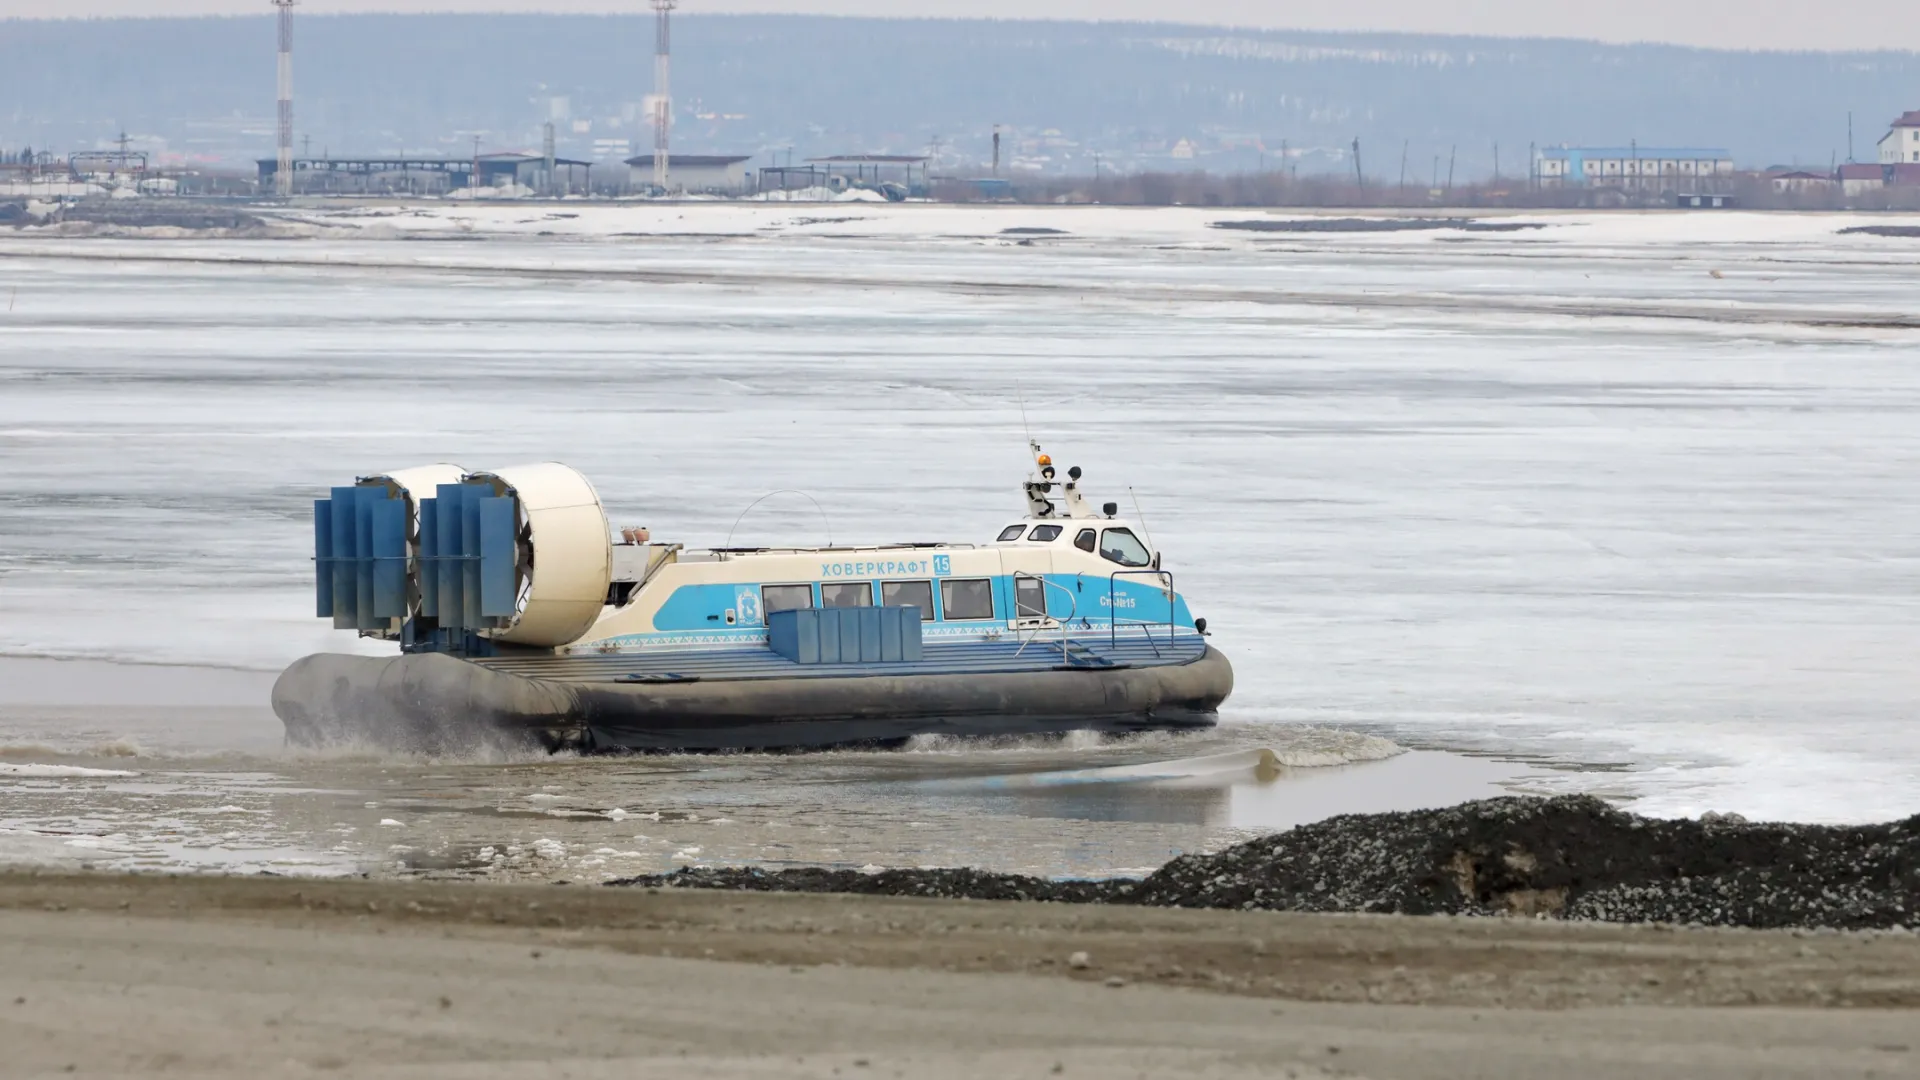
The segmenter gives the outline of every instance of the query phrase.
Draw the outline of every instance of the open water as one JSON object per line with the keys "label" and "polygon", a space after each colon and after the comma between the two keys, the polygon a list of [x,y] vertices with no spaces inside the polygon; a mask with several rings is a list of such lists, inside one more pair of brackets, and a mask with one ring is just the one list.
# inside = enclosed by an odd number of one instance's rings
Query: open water
{"label": "open water", "polygon": [[[1296,236],[1211,229],[1245,213],[964,210],[682,208],[584,212],[547,230],[532,212],[424,210],[416,227],[346,228],[295,241],[0,239],[0,654],[271,671],[307,651],[360,647],[310,618],[310,500],[346,478],[436,460],[478,468],[562,459],[593,477],[614,519],[689,544],[983,539],[1019,512],[1027,430],[1062,462],[1084,466],[1093,498],[1135,505],[1239,675],[1222,732],[1187,744],[928,747],[894,757],[586,763],[425,763],[288,759],[271,715],[244,701],[106,703],[0,695],[1,848],[60,835],[174,860],[164,836],[234,852],[341,863],[419,827],[420,806],[462,806],[465,825],[386,845],[453,862],[529,859],[539,839],[637,867],[778,852],[653,826],[610,837],[535,835],[513,815],[537,809],[539,826],[640,812],[781,827],[782,809],[832,818],[800,856],[830,861],[977,862],[1048,872],[1114,872],[1303,816],[1402,784],[1449,798],[1508,788],[1602,791],[1653,815],[1733,810],[1757,818],[1854,822],[1920,813],[1920,557],[1911,485],[1920,456],[1920,244],[1837,232],[1846,220],[1781,215],[1548,217],[1524,233]],[[927,781],[1278,748],[1358,763],[1382,756],[1382,739],[1422,753],[1294,777],[1314,789],[1234,781],[1192,795],[954,793]],[[211,829],[160,795],[179,833],[154,833],[144,788],[159,784],[271,829]],[[48,765],[139,772],[140,778],[25,775]],[[368,792],[403,773],[402,813]],[[919,807],[935,843],[902,840]]]}

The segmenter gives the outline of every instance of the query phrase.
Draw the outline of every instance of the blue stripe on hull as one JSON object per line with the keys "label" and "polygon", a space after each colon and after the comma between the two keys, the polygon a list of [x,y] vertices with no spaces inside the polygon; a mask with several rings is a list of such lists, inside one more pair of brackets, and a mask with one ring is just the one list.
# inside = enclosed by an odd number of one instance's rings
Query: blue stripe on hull
{"label": "blue stripe on hull", "polygon": [[573,683],[656,680],[743,680],[918,675],[975,674],[1050,670],[1066,666],[1091,670],[1183,664],[1198,659],[1206,649],[1205,639],[1189,631],[1170,640],[1164,630],[1152,641],[1137,631],[1111,643],[1106,634],[1069,639],[1064,654],[1060,637],[955,643],[926,642],[922,661],[901,663],[798,664],[761,645],[749,647],[660,648],[630,653],[512,656],[473,659],[469,661],[501,672],[531,678]]}

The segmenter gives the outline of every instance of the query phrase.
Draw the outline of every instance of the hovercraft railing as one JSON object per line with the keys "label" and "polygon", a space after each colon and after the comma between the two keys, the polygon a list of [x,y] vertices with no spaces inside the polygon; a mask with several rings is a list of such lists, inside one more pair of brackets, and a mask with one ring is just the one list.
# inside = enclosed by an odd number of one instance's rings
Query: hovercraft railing
{"label": "hovercraft railing", "polygon": [[[1017,570],[1013,575],[1015,614],[1016,621],[1025,617],[1019,608],[1018,583],[1021,579],[1038,580],[1043,587],[1042,594],[1043,606],[1037,618],[1051,619],[1044,606],[1045,588],[1050,587],[1067,595],[1069,611],[1065,618],[1054,620],[1060,632],[1060,647],[1063,663],[1072,664],[1072,653],[1070,645],[1069,632],[1072,622],[1077,616],[1077,599],[1073,591],[1040,575]],[[1033,628],[1033,636],[1023,640],[1015,655],[1016,659],[1023,654],[1027,645],[1039,639],[1042,632],[1049,628],[1043,626]]]}
{"label": "hovercraft railing", "polygon": [[[1121,576],[1150,576],[1160,580],[1168,605],[1167,628],[1169,632],[1168,645],[1170,650],[1175,647],[1177,631],[1176,621],[1177,605],[1172,572],[1159,569],[1117,570],[1109,575],[1109,616],[1110,646],[1117,647],[1118,630],[1122,621],[1118,604],[1117,583]],[[1153,637],[1153,630],[1160,625],[1159,620],[1127,620],[1130,624],[1139,626],[1157,659],[1162,655]]]}

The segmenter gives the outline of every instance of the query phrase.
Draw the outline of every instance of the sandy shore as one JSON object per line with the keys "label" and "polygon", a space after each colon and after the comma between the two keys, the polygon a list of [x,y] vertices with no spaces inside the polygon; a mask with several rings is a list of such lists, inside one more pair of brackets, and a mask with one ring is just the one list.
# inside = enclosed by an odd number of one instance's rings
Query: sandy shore
{"label": "sandy shore", "polygon": [[110,1074],[414,1076],[946,1076],[1143,1075],[1421,1078],[1540,1075],[1571,1077],[1869,1077],[1920,1073],[1920,940],[1912,936],[1695,931],[1491,920],[1316,916],[860,898],[257,878],[57,876],[0,875],[0,1074]]}

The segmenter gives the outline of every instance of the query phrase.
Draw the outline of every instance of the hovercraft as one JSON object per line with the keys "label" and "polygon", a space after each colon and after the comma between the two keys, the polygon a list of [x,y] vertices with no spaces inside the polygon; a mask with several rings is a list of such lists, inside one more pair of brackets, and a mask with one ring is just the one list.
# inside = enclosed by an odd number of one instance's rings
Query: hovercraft
{"label": "hovercraft", "polygon": [[476,473],[446,463],[366,477],[314,503],[317,615],[340,629],[398,646],[394,656],[318,654],[296,661],[277,680],[272,701],[292,743],[305,746],[356,744],[429,752],[463,751],[486,745],[593,751],[709,751],[897,744],[918,735],[991,736],[1208,727],[1232,689],[1232,672],[1145,537],[1108,502],[1097,513],[1082,497],[1077,466],[1063,480],[1036,443],[1035,470],[1024,483],[1028,515],[1001,528],[991,543],[706,549],[653,541],[648,529],[613,529],[592,484],[572,467],[550,462]]}

